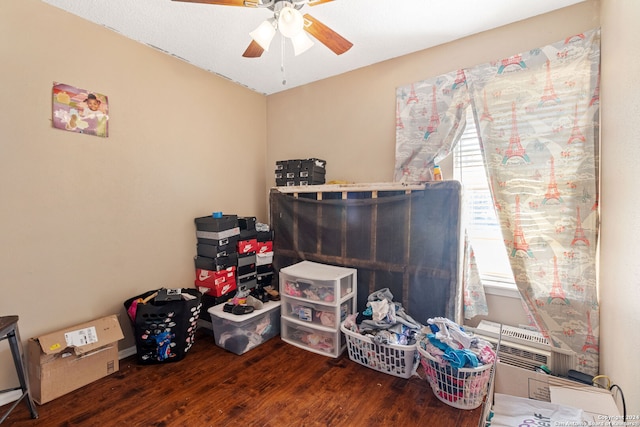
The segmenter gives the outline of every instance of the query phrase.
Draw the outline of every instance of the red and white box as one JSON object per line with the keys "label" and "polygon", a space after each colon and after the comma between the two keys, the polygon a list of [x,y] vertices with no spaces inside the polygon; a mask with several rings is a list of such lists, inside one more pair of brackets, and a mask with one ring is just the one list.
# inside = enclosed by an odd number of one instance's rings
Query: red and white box
{"label": "red and white box", "polygon": [[246,254],[257,251],[258,245],[257,239],[250,239],[248,240],[242,240],[238,242],[238,247],[237,247],[239,255],[240,254]]}
{"label": "red and white box", "polygon": [[257,254],[261,254],[266,253],[273,252],[273,242],[271,241],[265,241],[263,242],[258,242]]}
{"label": "red and white box", "polygon": [[196,269],[196,288],[201,284],[203,285],[220,284],[224,283],[229,280],[235,280],[236,266],[232,266],[225,269],[219,271],[215,271],[203,269]]}
{"label": "red and white box", "polygon": [[225,281],[217,284],[215,283],[204,283],[196,281],[195,285],[198,290],[204,294],[211,295],[211,296],[220,297],[229,293],[236,290],[237,288],[235,277],[234,278],[225,280]]}

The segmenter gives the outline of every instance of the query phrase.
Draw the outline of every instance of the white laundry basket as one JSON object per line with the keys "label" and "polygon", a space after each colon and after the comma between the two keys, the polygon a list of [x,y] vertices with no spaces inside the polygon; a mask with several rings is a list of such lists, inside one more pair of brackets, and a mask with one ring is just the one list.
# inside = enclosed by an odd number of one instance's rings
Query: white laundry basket
{"label": "white laundry basket", "polygon": [[418,345],[417,349],[421,357],[421,363],[424,369],[427,380],[437,398],[448,405],[461,409],[474,409],[480,406],[487,392],[487,388],[491,375],[491,369],[494,364],[487,364],[474,368],[462,368],[456,369],[447,364],[440,363],[430,354]]}
{"label": "white laundry basket", "polygon": [[417,352],[417,345],[380,344],[368,337],[352,331],[344,327],[343,322],[340,327],[346,338],[349,358],[353,361],[370,368],[381,372],[403,378],[410,378],[416,370],[419,360],[419,356]]}

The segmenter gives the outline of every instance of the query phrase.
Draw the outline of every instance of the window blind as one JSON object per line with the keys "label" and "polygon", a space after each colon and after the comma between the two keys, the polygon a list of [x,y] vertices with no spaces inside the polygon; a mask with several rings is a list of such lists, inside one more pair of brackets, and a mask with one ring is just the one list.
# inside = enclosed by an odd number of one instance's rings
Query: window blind
{"label": "window blind", "polygon": [[483,158],[471,108],[467,108],[466,126],[460,140],[453,151],[454,169],[454,178],[460,181],[463,187],[463,223],[466,228],[476,259],[480,276],[483,283],[492,282],[515,287],[513,276],[499,223],[497,219],[485,169]]}

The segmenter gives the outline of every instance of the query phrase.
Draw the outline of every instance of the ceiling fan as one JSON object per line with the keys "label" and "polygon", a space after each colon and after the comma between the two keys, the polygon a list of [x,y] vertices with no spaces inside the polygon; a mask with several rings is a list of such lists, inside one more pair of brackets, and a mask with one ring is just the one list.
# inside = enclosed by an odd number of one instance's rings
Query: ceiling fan
{"label": "ceiling fan", "polygon": [[255,8],[267,8],[274,12],[274,16],[264,21],[260,26],[250,33],[252,40],[242,56],[249,58],[256,58],[261,56],[264,51],[268,49],[270,43],[277,31],[292,41],[295,55],[302,53],[312,46],[313,42],[305,33],[309,34],[326,46],[336,54],[341,55],[350,49],[353,44],[318,20],[308,14],[303,15],[298,11],[305,5],[313,6],[330,2],[335,0],[172,0],[176,1],[217,5],[236,6]]}

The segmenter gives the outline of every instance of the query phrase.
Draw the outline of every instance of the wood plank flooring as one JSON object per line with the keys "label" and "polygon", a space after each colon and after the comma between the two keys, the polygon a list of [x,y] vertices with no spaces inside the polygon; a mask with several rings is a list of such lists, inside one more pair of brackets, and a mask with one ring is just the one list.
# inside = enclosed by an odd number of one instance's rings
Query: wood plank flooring
{"label": "wood plank flooring", "polygon": [[25,403],[21,402],[3,424],[9,426],[139,426],[162,427],[187,426],[191,427],[210,426],[355,426],[376,427],[395,426],[477,427],[481,409],[460,410],[440,402],[434,395],[426,380],[415,377],[404,379],[378,372],[351,361],[346,352],[336,359],[309,352],[283,342],[278,336],[240,356],[216,346],[212,334],[205,329],[198,329],[194,346],[182,361],[156,365],[138,365],[134,356],[121,360],[118,372],[39,407],[39,419],[31,420]]}

